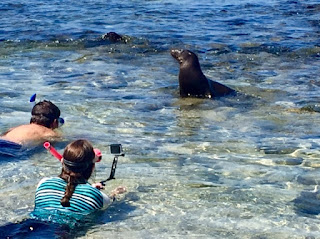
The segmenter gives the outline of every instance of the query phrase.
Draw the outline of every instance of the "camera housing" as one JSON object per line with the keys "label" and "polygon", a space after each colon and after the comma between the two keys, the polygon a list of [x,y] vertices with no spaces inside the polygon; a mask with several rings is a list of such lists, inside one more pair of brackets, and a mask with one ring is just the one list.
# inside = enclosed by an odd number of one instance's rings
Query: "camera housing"
{"label": "camera housing", "polygon": [[124,157],[126,155],[123,152],[121,144],[110,144],[110,151],[114,156],[113,162],[111,168],[111,170],[109,178],[100,182],[103,185],[105,185],[105,181],[106,182],[110,180],[115,179],[115,172],[117,165],[119,155],[120,156]]}
{"label": "camera housing", "polygon": [[123,151],[122,149],[122,145],[120,144],[111,144],[110,146],[110,150],[111,154],[116,155],[122,155]]}

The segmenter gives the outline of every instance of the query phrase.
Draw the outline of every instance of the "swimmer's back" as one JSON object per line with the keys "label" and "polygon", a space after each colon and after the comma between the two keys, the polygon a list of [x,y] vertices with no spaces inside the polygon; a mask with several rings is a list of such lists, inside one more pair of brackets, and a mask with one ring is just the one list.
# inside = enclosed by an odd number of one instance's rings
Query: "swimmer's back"
{"label": "swimmer's back", "polygon": [[23,144],[40,141],[41,140],[46,140],[59,137],[59,134],[52,130],[52,129],[45,127],[41,125],[35,124],[31,124],[21,125],[11,129],[2,136],[0,138],[1,139],[5,140],[19,144]]}

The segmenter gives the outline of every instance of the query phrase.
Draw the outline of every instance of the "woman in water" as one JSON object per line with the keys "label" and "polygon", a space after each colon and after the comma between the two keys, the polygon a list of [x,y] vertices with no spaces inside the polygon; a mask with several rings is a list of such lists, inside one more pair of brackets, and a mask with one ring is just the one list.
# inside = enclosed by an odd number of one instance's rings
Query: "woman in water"
{"label": "woman in water", "polygon": [[90,185],[88,181],[95,167],[95,154],[92,145],[86,140],[76,140],[66,146],[63,154],[61,174],[57,177],[43,178],[39,183],[36,191],[34,215],[38,211],[46,211],[45,215],[52,212],[52,210],[69,214],[72,213],[80,213],[87,214],[97,209],[102,209],[110,205],[117,195],[125,192],[127,190],[123,187],[118,187],[109,194],[108,196],[99,190],[104,188],[101,183],[98,183]]}

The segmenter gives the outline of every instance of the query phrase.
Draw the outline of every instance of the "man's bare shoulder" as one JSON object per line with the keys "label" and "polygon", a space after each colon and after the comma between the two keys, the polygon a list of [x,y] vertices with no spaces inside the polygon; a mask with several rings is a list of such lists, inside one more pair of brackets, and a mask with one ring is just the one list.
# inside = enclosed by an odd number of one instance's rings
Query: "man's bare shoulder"
{"label": "man's bare shoulder", "polygon": [[59,137],[60,135],[51,129],[45,127],[40,125],[34,124],[28,124],[24,125],[21,125],[11,129],[4,135],[0,138],[6,140],[20,144],[25,144],[47,139]]}

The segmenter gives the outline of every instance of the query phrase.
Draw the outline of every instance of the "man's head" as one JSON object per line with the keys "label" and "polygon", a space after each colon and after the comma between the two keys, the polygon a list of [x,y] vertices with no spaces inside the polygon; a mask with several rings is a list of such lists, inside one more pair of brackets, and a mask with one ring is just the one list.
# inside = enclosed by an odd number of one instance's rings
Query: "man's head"
{"label": "man's head", "polygon": [[53,129],[58,127],[58,120],[60,116],[60,111],[58,107],[51,102],[45,100],[40,102],[35,105],[34,106],[31,113],[32,115],[31,120],[30,118],[30,123],[34,123],[40,125]]}

